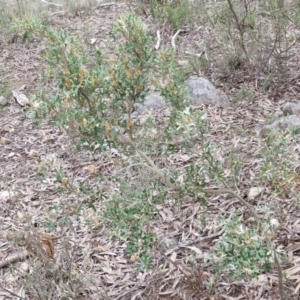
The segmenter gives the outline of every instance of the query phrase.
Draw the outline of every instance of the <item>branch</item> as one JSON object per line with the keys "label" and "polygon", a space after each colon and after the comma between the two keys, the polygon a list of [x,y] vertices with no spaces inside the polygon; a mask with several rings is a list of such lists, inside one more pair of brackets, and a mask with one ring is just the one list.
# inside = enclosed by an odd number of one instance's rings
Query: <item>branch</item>
{"label": "branch", "polygon": [[174,49],[176,50],[176,46],[175,41],[180,32],[182,32],[182,31],[180,28],[174,35],[171,40],[171,44]]}
{"label": "branch", "polygon": [[[121,141],[128,144],[132,146],[141,158],[147,163],[147,167],[151,169],[155,174],[159,176],[162,181],[171,189],[176,191],[180,191],[180,189],[167,178],[164,173],[159,170],[155,165],[153,161],[143,152],[137,148],[133,141],[124,137],[121,137]],[[228,194],[234,197],[251,212],[257,222],[258,224],[260,219],[259,217],[251,205],[242,198],[231,189],[230,188],[222,189],[209,189],[201,188],[202,187],[198,188],[199,192],[201,192],[205,194]]]}
{"label": "branch", "polygon": [[154,50],[158,50],[160,46],[161,39],[159,30],[157,30],[157,42],[154,48],[156,49]]}
{"label": "branch", "polygon": [[44,4],[51,5],[61,7],[62,7],[64,6],[59,4],[48,2],[45,0],[41,0],[41,2],[46,3]]}

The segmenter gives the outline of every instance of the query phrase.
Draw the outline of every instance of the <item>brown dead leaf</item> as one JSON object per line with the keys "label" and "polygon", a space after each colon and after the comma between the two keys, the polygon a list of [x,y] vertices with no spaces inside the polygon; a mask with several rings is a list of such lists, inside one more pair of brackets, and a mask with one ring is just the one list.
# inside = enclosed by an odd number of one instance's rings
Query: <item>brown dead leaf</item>
{"label": "brown dead leaf", "polygon": [[10,144],[11,142],[11,140],[4,138],[6,137],[1,137],[1,143],[4,145]]}
{"label": "brown dead leaf", "polygon": [[2,130],[5,132],[14,132],[14,128],[10,125],[7,124],[3,126]]}
{"label": "brown dead leaf", "polygon": [[28,154],[29,157],[36,157],[40,156],[39,152],[37,150],[33,149],[32,148]]}
{"label": "brown dead leaf", "polygon": [[62,235],[57,237],[46,233],[40,232],[39,235],[41,242],[43,246],[43,251],[46,256],[51,259],[55,258],[54,257],[54,241],[59,239],[63,236]]}
{"label": "brown dead leaf", "polygon": [[190,63],[186,60],[178,60],[178,65],[181,66],[185,66],[189,64]]}
{"label": "brown dead leaf", "polygon": [[88,165],[90,166],[87,166],[83,169],[87,170],[90,174],[95,174],[97,172],[98,168],[94,165]]}
{"label": "brown dead leaf", "polygon": [[288,278],[293,275],[299,272],[300,270],[300,266],[298,265],[299,266],[294,266],[286,270],[285,271],[287,278]]}

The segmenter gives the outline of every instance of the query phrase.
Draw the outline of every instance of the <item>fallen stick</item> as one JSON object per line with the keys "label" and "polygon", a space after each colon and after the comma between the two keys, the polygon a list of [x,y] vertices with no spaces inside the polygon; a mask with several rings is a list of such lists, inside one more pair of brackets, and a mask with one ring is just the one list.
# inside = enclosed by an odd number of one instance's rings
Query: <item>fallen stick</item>
{"label": "fallen stick", "polygon": [[62,7],[64,6],[59,4],[48,2],[45,0],[41,0],[41,2],[46,3],[44,4],[51,5],[61,7]]}
{"label": "fallen stick", "polygon": [[0,263],[0,269],[6,267],[11,264],[16,262],[24,260],[30,256],[27,250],[22,251],[24,252],[18,252],[11,255],[6,258],[1,260]]}

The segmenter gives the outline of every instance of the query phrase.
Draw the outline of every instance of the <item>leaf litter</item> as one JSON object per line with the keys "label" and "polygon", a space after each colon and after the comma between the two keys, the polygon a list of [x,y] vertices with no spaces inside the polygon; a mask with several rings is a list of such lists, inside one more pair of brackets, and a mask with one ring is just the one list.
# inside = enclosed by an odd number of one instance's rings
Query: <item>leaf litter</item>
{"label": "leaf litter", "polygon": [[[77,299],[177,299],[278,299],[276,270],[264,274],[256,281],[233,282],[225,277],[219,280],[215,287],[215,296],[209,294],[203,282],[214,276],[209,262],[206,267],[204,261],[212,253],[214,244],[226,229],[218,227],[220,215],[229,219],[233,213],[239,214],[246,220],[250,217],[249,213],[228,195],[213,195],[208,200],[205,224],[201,224],[202,206],[189,200],[183,201],[179,208],[170,199],[156,206],[160,217],[148,224],[156,233],[160,241],[152,250],[153,267],[151,271],[138,272],[138,263],[126,255],[126,245],[122,240],[112,239],[107,229],[102,227],[97,214],[91,207],[79,207],[74,198],[77,194],[65,195],[57,193],[56,169],[64,170],[65,180],[64,185],[72,190],[73,185],[76,189],[83,180],[95,185],[95,178],[100,171],[107,177],[117,171],[114,161],[109,155],[101,154],[95,156],[88,152],[75,150],[72,142],[63,131],[49,127],[45,122],[36,128],[31,117],[24,118],[23,108],[30,103],[26,96],[41,88],[37,79],[45,63],[40,55],[36,55],[35,49],[41,46],[38,42],[23,44],[6,44],[0,59],[0,64],[9,70],[15,84],[11,89],[16,91],[20,86],[25,85],[25,94],[13,92],[17,102],[12,101],[0,110],[0,198],[1,204],[0,213],[0,299],[18,298],[23,299],[32,299],[32,284],[22,281],[22,272],[36,274],[41,294],[46,291],[49,299],[62,299],[65,292],[78,295]],[[289,294],[300,289],[299,223],[298,200],[299,185],[287,185],[286,196],[276,196],[269,185],[263,186],[255,179],[261,160],[259,153],[262,141],[252,132],[258,121],[270,115],[285,101],[294,97],[293,90],[280,91],[282,96],[276,105],[263,93],[258,91],[251,81],[248,87],[255,95],[252,100],[241,101],[223,111],[210,107],[206,108],[211,124],[209,139],[224,149],[233,149],[244,161],[238,180],[237,189],[248,197],[258,210],[263,209],[266,204],[277,207],[277,215],[282,216],[276,239],[288,254],[288,263],[282,263],[287,277],[295,283]],[[107,47],[109,27],[120,13],[128,9],[124,2],[97,8],[92,15],[83,18],[79,15],[72,18],[58,15],[53,17],[54,26],[68,26],[73,33],[80,33],[83,27],[89,26],[94,33],[86,39]],[[191,157],[179,152],[169,158],[169,163],[179,168],[190,162]],[[192,30],[182,44],[180,53],[193,48],[194,34]],[[118,187],[109,183],[102,190],[107,195]],[[297,150],[298,136],[292,136],[288,142]],[[105,203],[92,203],[99,210],[104,209]],[[219,151],[219,160],[224,161],[223,151]],[[224,176],[230,177],[230,166]],[[56,218],[65,214],[68,220]],[[299,165],[299,159],[297,155],[295,165]],[[127,168],[125,173],[134,176]],[[232,84],[232,94],[236,87]],[[289,299],[299,299],[292,295]]]}

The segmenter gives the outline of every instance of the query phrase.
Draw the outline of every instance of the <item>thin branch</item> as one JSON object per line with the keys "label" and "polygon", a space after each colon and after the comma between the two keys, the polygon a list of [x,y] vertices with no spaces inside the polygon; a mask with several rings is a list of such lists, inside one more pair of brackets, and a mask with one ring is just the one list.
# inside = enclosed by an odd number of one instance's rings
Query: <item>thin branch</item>
{"label": "thin branch", "polygon": [[229,7],[234,19],[240,36],[241,42],[241,46],[243,51],[246,56],[246,57],[249,62],[249,57],[246,49],[244,39],[244,35],[245,31],[237,15],[235,9],[234,11],[233,5],[231,0],[227,0]]}
{"label": "thin branch", "polygon": [[220,236],[224,233],[225,229],[224,228],[219,231],[211,235],[203,237],[197,238],[196,240],[190,241],[184,244],[180,245],[177,246],[169,250],[164,254],[167,255],[168,255],[177,250],[181,248],[182,248],[195,244],[202,242],[205,242],[211,239],[212,239],[216,238]]}
{"label": "thin branch", "polygon": [[108,6],[116,4],[116,2],[110,2],[106,3],[100,4],[95,7],[97,9]]}
{"label": "thin branch", "polygon": [[154,50],[158,50],[160,46],[161,41],[160,32],[161,31],[157,30],[157,42],[154,48],[156,49]]}
{"label": "thin branch", "polygon": [[5,267],[13,263],[24,260],[29,257],[29,254],[27,250],[26,251],[20,252],[15,253],[0,261],[0,269]]}
{"label": "thin branch", "polygon": [[[123,142],[131,145],[142,159],[146,162],[148,166],[155,174],[159,176],[162,181],[170,188],[175,191],[180,191],[180,186],[179,188],[168,179],[163,172],[162,172],[157,168],[152,160],[143,152],[137,148],[133,141],[122,136],[121,141]],[[256,220],[258,224],[260,219],[259,217],[251,205],[242,198],[231,189],[229,188],[224,189],[220,188],[221,189],[207,189],[199,187],[198,191],[205,194],[228,194],[234,197],[235,198],[243,205],[249,210]]]}
{"label": "thin branch", "polygon": [[42,2],[48,5],[58,6],[59,7],[63,7],[63,5],[58,4],[50,2],[48,2],[45,0],[39,0]]}
{"label": "thin branch", "polygon": [[276,251],[274,249],[274,261],[277,269],[278,275],[278,287],[280,295],[280,299],[282,300],[284,299],[284,295],[283,280],[283,275],[282,268],[279,262]]}
{"label": "thin branch", "polygon": [[174,49],[176,50],[176,44],[175,43],[176,39],[180,32],[182,32],[182,31],[180,28],[174,35],[171,40],[171,44]]}
{"label": "thin branch", "polygon": [[25,299],[12,291],[10,291],[10,290],[6,288],[1,285],[1,289],[2,289],[12,295],[20,299]]}

